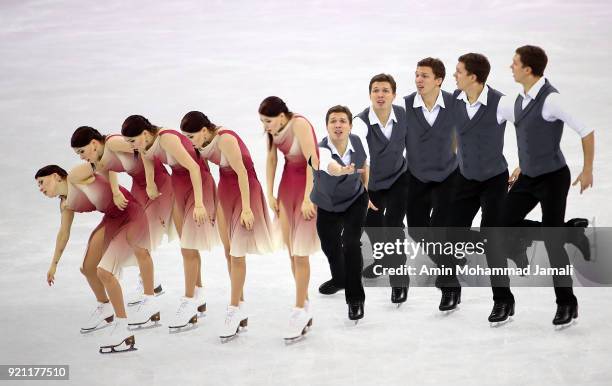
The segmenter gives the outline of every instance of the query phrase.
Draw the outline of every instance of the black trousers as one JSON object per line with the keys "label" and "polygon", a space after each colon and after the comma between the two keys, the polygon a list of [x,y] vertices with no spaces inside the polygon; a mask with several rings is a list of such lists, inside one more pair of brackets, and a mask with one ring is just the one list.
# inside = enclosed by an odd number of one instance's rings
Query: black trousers
{"label": "black trousers", "polygon": [[[404,172],[388,189],[374,190],[368,191],[369,199],[378,210],[368,209],[366,220],[366,232],[371,242],[393,242],[397,239],[405,239],[403,231],[407,190],[407,172]],[[395,254],[397,255],[386,256],[379,261],[375,261],[375,264],[379,264],[384,267],[398,267],[406,263],[406,256],[403,254]],[[409,277],[407,276],[389,276],[391,287],[408,287],[409,283]]]}
{"label": "black trousers", "polygon": [[321,243],[321,247],[329,262],[334,285],[345,288],[345,298],[347,302],[365,301],[365,294],[361,278],[361,272],[363,268],[363,260],[360,240],[366,217],[368,202],[368,195],[365,191],[345,212],[331,212],[318,207],[317,212],[317,230]]}
{"label": "black trousers", "polygon": [[[547,231],[544,236],[544,244],[552,267],[564,267],[569,264],[569,258],[564,248],[564,224],[567,196],[571,182],[569,168],[565,166],[558,170],[535,177],[531,177],[521,174],[509,192],[507,198],[503,218],[504,226],[524,226],[523,219],[539,202],[542,210],[542,227],[561,227],[558,235]],[[577,300],[573,293],[571,276],[565,275],[553,276],[557,304],[577,304]]]}
{"label": "black trousers", "polygon": [[[409,235],[416,242],[423,239],[427,242],[445,242],[447,236],[445,231],[439,227],[448,226],[451,210],[452,201],[454,194],[454,187],[458,172],[458,168],[441,182],[422,182],[408,171],[407,186],[408,191],[407,198],[406,215]],[[439,267],[454,267],[456,262],[454,257],[439,254],[429,256]],[[455,275],[439,275],[436,280],[436,287],[458,287],[459,285]],[[434,227],[431,231],[424,232],[426,227]]]}
{"label": "black trousers", "polygon": [[[505,171],[484,181],[469,180],[458,172],[455,185],[455,192],[451,207],[451,212],[448,225],[453,228],[451,238],[455,241],[462,241],[481,242],[486,238],[485,251],[488,267],[507,267],[506,258],[502,252],[503,238],[502,230],[494,227],[502,227],[502,217],[507,194],[509,173]],[[509,278],[505,276],[490,276],[494,301],[514,301],[509,288]],[[479,209],[483,210],[480,225],[480,232],[469,230]]]}

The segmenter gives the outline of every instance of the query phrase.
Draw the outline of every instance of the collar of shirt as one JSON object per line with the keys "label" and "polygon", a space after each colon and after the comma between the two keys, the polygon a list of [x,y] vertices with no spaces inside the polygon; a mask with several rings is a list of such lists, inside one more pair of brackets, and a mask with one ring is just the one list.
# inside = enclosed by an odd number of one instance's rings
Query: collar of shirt
{"label": "collar of shirt", "polygon": [[525,95],[524,90],[522,90],[518,93],[525,99],[535,99],[538,93],[545,83],[545,78],[541,77],[530,89]]}
{"label": "collar of shirt", "polygon": [[[423,100],[420,94],[417,93],[414,99],[413,108],[421,107],[427,109]],[[435,103],[431,111],[435,110],[436,106],[440,106],[441,108],[445,108],[444,99],[443,100],[442,90],[439,90],[439,93]]]}
{"label": "collar of shirt", "polygon": [[[372,107],[371,105],[368,117],[371,125],[378,124],[380,128],[386,127],[387,126],[382,125],[378,117],[374,111],[373,105]],[[389,123],[393,121],[393,122],[397,123],[397,120],[394,111],[393,107],[392,105],[388,121],[387,120],[387,125],[388,127]]]}
{"label": "collar of shirt", "polygon": [[488,85],[485,84],[485,85],[483,89],[475,103],[471,104],[470,104],[466,94],[463,90],[457,97],[457,99],[464,101],[468,106],[474,107],[478,105],[478,103],[479,103],[486,106],[488,101]]}
{"label": "collar of shirt", "polygon": [[347,146],[344,154],[340,156],[339,152],[331,140],[328,139],[328,145],[330,148],[332,152],[332,154],[337,154],[340,158],[344,158],[349,152],[354,152],[354,149],[351,142],[349,137]]}

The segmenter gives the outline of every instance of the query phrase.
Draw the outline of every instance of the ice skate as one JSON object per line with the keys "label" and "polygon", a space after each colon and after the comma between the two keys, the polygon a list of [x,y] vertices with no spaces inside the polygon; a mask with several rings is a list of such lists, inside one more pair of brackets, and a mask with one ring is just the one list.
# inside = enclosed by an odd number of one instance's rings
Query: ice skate
{"label": "ice skate", "polygon": [[294,308],[290,316],[289,323],[284,339],[286,344],[294,343],[302,339],[309,330],[312,325],[312,316],[306,309],[306,307],[302,308]]}
{"label": "ice skate", "polygon": [[514,310],[515,308],[514,303],[502,302],[494,302],[494,305],[490,315],[489,314],[488,320],[490,323],[490,327],[496,328],[506,324],[512,321],[512,317],[514,314]]}
{"label": "ice skate", "polygon": [[246,329],[248,322],[248,318],[242,308],[229,305],[227,308],[225,321],[220,336],[222,343],[226,343],[236,337],[241,327]]}
{"label": "ice skate", "polygon": [[447,315],[457,310],[458,306],[461,302],[461,287],[449,287],[445,288],[442,288],[442,293],[441,300],[439,306],[439,310],[443,312]]}
{"label": "ice skate", "polygon": [[143,300],[139,303],[135,312],[130,315],[129,320],[129,328],[152,328],[160,326],[159,322],[160,320],[160,309],[154,296],[152,295],[145,295]]}
{"label": "ice skate", "polygon": [[563,304],[561,305],[557,305],[557,310],[554,318],[552,322],[556,330],[562,330],[571,326],[577,322],[576,320],[578,316],[578,305],[567,305]]}
{"label": "ice skate", "polygon": [[135,338],[132,332],[127,329],[128,324],[126,318],[117,318],[109,330],[102,338],[99,350],[100,354],[109,354],[133,351],[138,350],[134,347],[135,343]]}
{"label": "ice skate", "polygon": [[187,331],[196,327],[197,319],[198,319],[197,312],[197,307],[195,302],[193,298],[182,297],[176,312],[173,319],[169,325],[169,329],[171,333]]}
{"label": "ice skate", "polygon": [[354,324],[357,325],[360,319],[364,318],[364,303],[361,301],[357,301],[355,302],[351,302],[347,304],[348,306],[348,316],[349,320],[354,321]]}
{"label": "ice skate", "polygon": [[96,309],[92,313],[87,321],[81,328],[81,333],[89,333],[103,328],[108,326],[113,320],[114,316],[114,311],[110,302],[104,303],[98,302]]}
{"label": "ice skate", "polygon": [[[127,306],[134,306],[138,304],[143,300],[144,296],[144,287],[142,278],[139,274],[136,287],[127,297]],[[164,292],[161,284],[156,281],[154,287],[154,296],[161,296]]]}
{"label": "ice skate", "polygon": [[196,285],[194,297],[197,305],[197,310],[199,314],[199,316],[203,316],[203,315],[206,311],[206,304],[205,291],[203,287],[197,287]]}

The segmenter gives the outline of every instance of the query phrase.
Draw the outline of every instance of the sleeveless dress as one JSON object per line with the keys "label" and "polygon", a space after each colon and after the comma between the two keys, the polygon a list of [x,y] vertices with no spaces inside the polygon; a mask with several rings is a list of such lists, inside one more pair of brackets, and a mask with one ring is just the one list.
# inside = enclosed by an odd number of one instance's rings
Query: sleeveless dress
{"label": "sleeveless dress", "polygon": [[89,240],[99,229],[104,228],[103,255],[98,266],[118,277],[123,266],[138,265],[133,251],[135,247],[150,250],[150,242],[149,229],[146,216],[142,207],[134,197],[124,187],[119,188],[129,202],[124,211],[117,208],[113,201],[110,184],[102,175],[95,175],[95,180],[89,184],[76,184],[68,183],[68,192],[65,204],[67,208],[79,213],[98,211],[104,214],[102,220],[92,232]]}
{"label": "sleeveless dress", "polygon": [[[200,151],[202,156],[219,166],[220,179],[219,184],[219,203],[227,224],[230,243],[230,255],[240,257],[250,254],[263,254],[273,252],[275,248],[275,244],[271,229],[271,224],[263,191],[257,177],[250,154],[244,143],[235,132],[225,129],[220,129],[209,145]],[[240,224],[240,217],[242,209],[241,196],[238,181],[238,177],[218,148],[218,141],[221,136],[232,136],[237,139],[244,165],[247,171],[249,184],[251,209],[254,216],[254,222],[253,227],[250,231]]]}
{"label": "sleeveless dress", "polygon": [[171,181],[174,193],[175,202],[179,209],[184,213],[182,223],[181,247],[185,249],[210,250],[219,244],[219,236],[215,225],[205,221],[202,225],[197,225],[193,217],[193,210],[195,205],[193,187],[188,169],[182,166],[169,154],[161,147],[160,138],[167,135],[174,136],[178,138],[185,149],[200,167],[202,186],[203,203],[210,218],[215,218],[216,208],[216,187],[208,166],[198,154],[189,139],[175,130],[163,129],[159,133],[153,144],[144,156],[152,160],[157,158],[163,163],[169,165],[172,170]]}
{"label": "sleeveless dress", "polygon": [[306,184],[307,161],[303,154],[296,136],[293,130],[293,123],[300,118],[305,120],[311,128],[315,148],[318,156],[318,143],[314,129],[308,120],[300,115],[295,115],[291,121],[282,132],[273,137],[273,142],[280,151],[284,154],[285,160],[284,168],[279,186],[278,195],[279,206],[283,207],[288,218],[289,228],[289,253],[293,256],[309,256],[320,250],[320,243],[316,228],[316,216],[310,220],[305,220],[301,211],[301,206],[304,199],[304,191]]}
{"label": "sleeveless dress", "polygon": [[[158,158],[154,158],[154,180],[158,189],[161,194],[155,200],[151,200],[146,193],[146,183],[145,172],[143,162],[137,152],[133,154],[120,152],[105,151],[102,159],[104,169],[118,173],[125,172],[132,177],[132,186],[130,192],[135,199],[139,202],[144,209],[149,225],[149,232],[151,239],[151,246],[153,249],[160,245],[164,234],[168,234],[168,241],[172,240],[174,234],[172,220],[172,211],[174,199],[174,193],[172,187],[170,175],[164,167]],[[122,137],[118,135],[108,135],[107,141],[114,137]]]}

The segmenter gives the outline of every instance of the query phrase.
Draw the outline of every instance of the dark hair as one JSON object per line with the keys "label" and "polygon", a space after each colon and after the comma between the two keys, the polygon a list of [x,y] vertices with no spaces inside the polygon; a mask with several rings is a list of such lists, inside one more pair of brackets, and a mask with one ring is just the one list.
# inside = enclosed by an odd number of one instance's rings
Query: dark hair
{"label": "dark hair", "polygon": [[380,73],[382,74],[378,74],[371,78],[369,85],[369,91],[371,94],[372,88],[372,86],[374,82],[387,82],[391,85],[392,91],[395,95],[396,91],[396,83],[393,77],[389,74],[388,74]]}
{"label": "dark hair", "polygon": [[329,116],[333,113],[345,113],[348,117],[349,121],[352,125],[352,119],[353,117],[351,112],[349,108],[345,106],[339,105],[337,105],[332,107],[327,111],[326,116],[326,126],[329,120]]}
{"label": "dark hair", "polygon": [[475,75],[478,83],[484,84],[486,81],[490,72],[491,67],[489,62],[487,58],[483,55],[478,53],[466,53],[468,54],[461,55],[458,59],[458,61],[463,63],[468,74],[469,75]]}
{"label": "dark hair", "polygon": [[[259,114],[269,117],[276,117],[283,113],[286,115],[289,120],[293,117],[293,114],[288,108],[284,101],[280,98],[276,96],[269,96],[264,99],[260,104],[258,111]],[[272,148],[273,139],[272,135],[268,133],[268,151]]]}
{"label": "dark hair", "polygon": [[53,174],[56,173],[63,179],[65,179],[66,178],[68,174],[64,169],[59,166],[55,165],[48,165],[39,169],[36,173],[34,177],[36,179],[41,177],[45,177]]}
{"label": "dark hair", "polygon": [[75,148],[79,148],[88,145],[92,140],[96,140],[102,143],[104,143],[106,139],[106,136],[101,134],[100,132],[93,128],[88,126],[81,126],[75,130],[71,138],[71,147]]}
{"label": "dark hair", "polygon": [[280,98],[276,96],[269,96],[261,102],[258,110],[259,114],[269,117],[276,117],[283,113],[288,116],[290,120],[293,114],[288,108],[284,101]]}
{"label": "dark hair", "polygon": [[205,127],[212,130],[216,129],[216,125],[213,124],[205,114],[199,111],[191,111],[184,115],[181,121],[180,126],[181,131],[192,133],[198,132]]}
{"label": "dark hair", "polygon": [[153,134],[155,134],[159,131],[159,127],[153,125],[144,117],[140,115],[132,115],[125,119],[122,125],[121,134],[127,137],[135,137],[141,134],[145,130]]}
{"label": "dark hair", "polygon": [[517,48],[515,52],[520,56],[521,63],[523,64],[523,68],[527,66],[531,68],[533,75],[541,77],[544,73],[545,67],[546,69],[548,59],[546,54],[544,50],[538,46],[527,45]]}
{"label": "dark hair", "polygon": [[417,63],[417,67],[430,67],[432,70],[436,79],[439,78],[445,79],[445,67],[443,63],[440,59],[428,57],[421,60]]}

